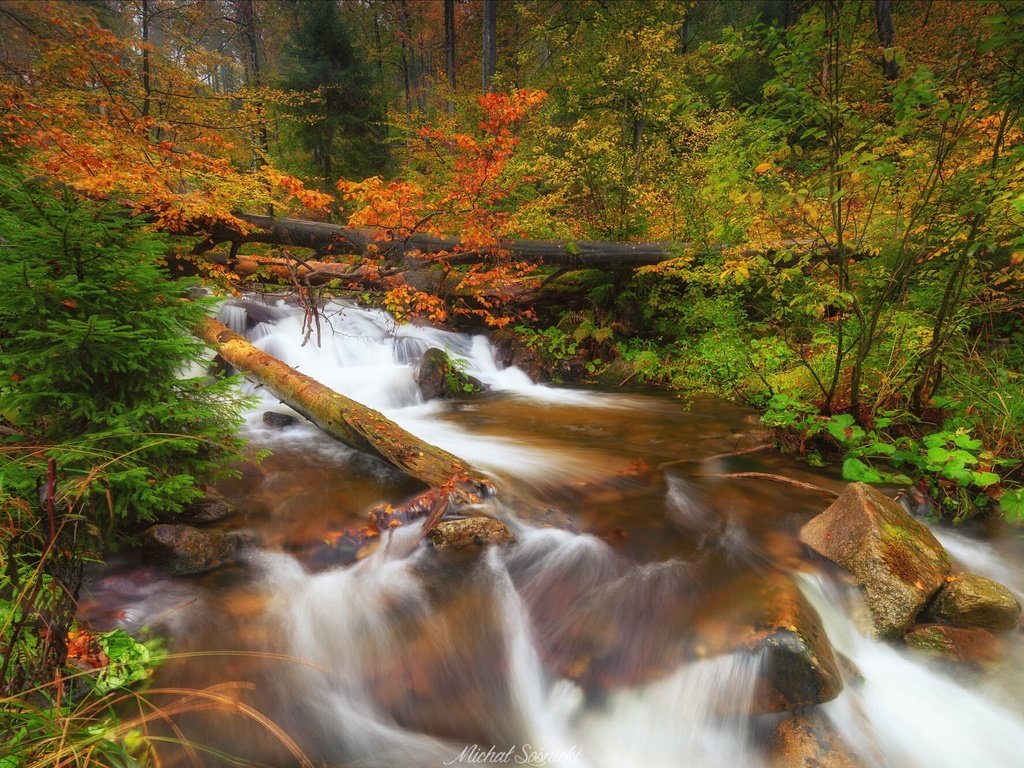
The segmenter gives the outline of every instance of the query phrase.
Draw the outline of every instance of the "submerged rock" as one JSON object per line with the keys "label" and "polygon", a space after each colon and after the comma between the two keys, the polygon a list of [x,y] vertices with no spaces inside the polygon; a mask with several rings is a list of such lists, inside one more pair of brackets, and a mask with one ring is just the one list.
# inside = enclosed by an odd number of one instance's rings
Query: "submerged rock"
{"label": "submerged rock", "polygon": [[203,498],[192,503],[187,507],[183,514],[184,519],[194,523],[211,523],[223,520],[237,513],[237,508],[221,494],[214,490],[208,489]]}
{"label": "submerged rock", "polygon": [[451,550],[488,544],[502,544],[514,541],[514,536],[506,524],[494,518],[479,516],[442,521],[429,532],[428,537],[435,549],[444,550]]}
{"label": "submerged rock", "polygon": [[141,543],[170,566],[171,571],[178,575],[192,575],[205,573],[220,567],[240,563],[243,552],[251,543],[251,537],[243,532],[227,532],[203,530],[192,526],[179,524],[157,524],[142,533]]}
{"label": "submerged rock", "polygon": [[769,743],[769,768],[863,768],[866,764],[841,738],[829,720],[820,712],[813,711],[807,714],[794,715],[780,721],[772,733]]}
{"label": "submerged rock", "polygon": [[761,668],[750,707],[752,713],[767,713],[797,710],[834,699],[843,688],[843,682],[833,650],[817,613],[790,578],[774,574],[767,578],[747,577],[722,590],[709,604],[709,610],[697,622],[697,634],[703,644],[703,653],[727,653],[745,650],[761,657]]}
{"label": "submerged rock", "polygon": [[416,369],[415,378],[424,400],[451,397],[460,397],[481,392],[485,389],[480,381],[458,369],[446,352],[438,348],[432,347],[425,352]]}
{"label": "submerged rock", "polygon": [[937,594],[928,611],[929,615],[937,621],[962,627],[979,627],[992,630],[1005,630],[1014,628],[1018,623],[1022,608],[1011,592],[1001,584],[985,577],[968,573],[957,573],[949,579]]}
{"label": "submerged rock", "polygon": [[983,662],[994,661],[1001,657],[1001,642],[988,630],[976,627],[957,627],[941,624],[923,624],[912,627],[905,636],[907,646],[916,650],[939,655],[959,661],[968,662]]}
{"label": "submerged rock", "polygon": [[271,411],[265,411],[262,416],[263,423],[271,427],[278,428],[284,428],[292,426],[298,423],[298,419],[292,415]]}
{"label": "submerged rock", "polygon": [[876,633],[885,639],[896,639],[902,636],[931,598],[945,583],[951,567],[948,555],[928,529],[912,517],[898,504],[864,483],[849,484],[828,509],[804,525],[800,532],[800,540],[820,554],[849,570],[855,575],[863,591]]}

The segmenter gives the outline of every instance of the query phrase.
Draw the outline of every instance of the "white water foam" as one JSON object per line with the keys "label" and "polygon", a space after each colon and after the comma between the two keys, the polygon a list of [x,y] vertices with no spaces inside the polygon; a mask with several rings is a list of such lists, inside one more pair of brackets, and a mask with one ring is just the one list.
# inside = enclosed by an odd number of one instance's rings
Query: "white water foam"
{"label": "white water foam", "polygon": [[797,582],[820,615],[834,649],[850,658],[864,679],[860,682],[849,681],[838,699],[822,707],[846,742],[859,750],[862,758],[878,768],[961,768],[966,765],[1007,768],[1020,765],[1024,749],[1024,713],[1005,707],[952,676],[951,669],[940,663],[927,663],[927,657],[873,639],[859,631],[842,607],[860,598],[857,594],[842,591],[819,576],[800,574]]}

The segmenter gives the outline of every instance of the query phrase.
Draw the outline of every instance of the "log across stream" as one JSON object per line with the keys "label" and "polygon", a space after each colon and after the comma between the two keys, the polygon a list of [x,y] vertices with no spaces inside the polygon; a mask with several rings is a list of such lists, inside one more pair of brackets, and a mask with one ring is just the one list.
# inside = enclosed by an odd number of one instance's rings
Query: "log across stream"
{"label": "log across stream", "polygon": [[[711,398],[685,403],[664,394],[572,390],[536,385],[517,369],[499,369],[487,340],[394,323],[385,314],[342,305],[330,306],[323,346],[301,345],[301,313],[288,306],[235,302],[223,308],[219,319],[257,347],[486,473],[502,490],[485,511],[507,521],[515,543],[442,551],[419,539],[413,526],[398,528],[356,562],[338,563],[326,556],[332,535],[365,519],[366,510],[382,500],[397,504],[424,486],[386,463],[332,440],[310,423],[274,428],[263,423],[264,411],[295,415],[262,386],[250,388],[260,400],[244,430],[254,447],[274,454],[220,489],[239,511],[216,526],[247,530],[255,544],[243,562],[201,576],[177,577],[139,555],[125,555],[91,576],[83,614],[98,624],[153,628],[178,656],[157,671],[155,687],[214,689],[261,712],[292,737],[314,765],[377,767],[505,764],[618,768],[793,765],[802,727],[826,734],[834,754],[878,766],[1014,766],[1024,752],[1024,645],[1018,632],[1005,636],[1003,660],[986,667],[960,667],[878,642],[861,632],[856,597],[800,548],[796,532],[832,498],[809,488],[722,476],[738,472],[782,474],[834,491],[844,486],[837,477],[767,451],[743,451],[763,440],[755,413]],[[764,653],[730,643],[751,630],[762,605],[788,602],[818,615],[845,686],[820,706],[768,713],[757,695],[765,674]],[[182,716],[161,753],[166,765],[228,766],[215,752],[234,754],[243,765],[293,766],[300,763],[266,724],[228,705]],[[1024,551],[1014,538],[980,539],[965,531],[939,532],[947,549],[963,566],[1024,590]],[[431,346],[447,347],[489,391],[470,399],[422,402],[412,375],[416,360]],[[520,513],[547,505],[560,511],[552,520]],[[628,479],[636,462],[663,469]],[[181,747],[183,737],[205,749]]]}

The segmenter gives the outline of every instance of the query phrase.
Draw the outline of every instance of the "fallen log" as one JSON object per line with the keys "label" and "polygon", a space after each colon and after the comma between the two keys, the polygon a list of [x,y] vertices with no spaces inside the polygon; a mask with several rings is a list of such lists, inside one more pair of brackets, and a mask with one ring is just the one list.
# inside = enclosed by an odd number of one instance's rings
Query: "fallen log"
{"label": "fallen log", "polygon": [[461,459],[414,436],[378,412],[338,393],[253,346],[243,337],[212,318],[207,318],[196,327],[195,334],[215,347],[223,359],[237,368],[250,374],[283,402],[304,416],[326,433],[348,446],[375,456],[435,489],[447,487],[470,498],[494,493],[493,485],[487,476]]}
{"label": "fallen log", "polygon": [[[260,243],[307,248],[323,253],[367,253],[372,245],[387,259],[403,258],[414,253],[433,254],[444,252],[458,254],[459,261],[485,256],[463,246],[460,240],[419,233],[402,236],[392,232],[363,228],[354,228],[319,222],[238,213],[236,218],[248,224],[246,230],[223,222],[215,224],[205,240],[196,246],[192,253],[204,254],[221,243]],[[578,240],[572,241],[508,239],[500,241],[494,248],[513,260],[578,269],[629,269],[656,264],[689,253],[720,253],[729,247],[721,245],[707,246],[691,243],[654,242],[650,243],[611,242]],[[790,240],[767,245],[763,248],[743,250],[743,254],[773,253],[793,249],[803,253],[827,251],[827,247],[818,241]]]}

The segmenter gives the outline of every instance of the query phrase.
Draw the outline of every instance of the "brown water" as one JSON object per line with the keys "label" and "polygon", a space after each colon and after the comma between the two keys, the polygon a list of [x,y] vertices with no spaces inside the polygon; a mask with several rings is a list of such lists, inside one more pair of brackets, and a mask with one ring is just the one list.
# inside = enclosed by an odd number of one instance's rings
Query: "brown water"
{"label": "brown water", "polygon": [[[274,432],[259,425],[259,410],[247,428],[254,450],[269,448],[274,454],[220,489],[241,511],[224,525],[253,532],[257,544],[247,563],[202,577],[172,578],[159,568],[126,558],[93,577],[90,610],[95,621],[163,634],[175,656],[157,672],[154,687],[211,691],[219,706],[181,715],[159,731],[176,743],[159,748],[166,765],[227,765],[227,753],[245,765],[299,765],[296,748],[317,764],[344,766],[429,766],[491,763],[588,766],[757,765],[764,763],[767,735],[779,717],[743,714],[757,677],[759,660],[743,653],[711,654],[695,639],[702,624],[727,614],[737,595],[781,574],[797,579],[820,610],[836,647],[854,660],[865,680],[826,707],[836,726],[849,741],[870,742],[878,765],[956,765],[962,755],[983,749],[990,765],[1011,765],[1024,751],[1024,723],[1009,672],[1022,650],[1015,636],[1006,666],[965,680],[963,671],[926,664],[861,636],[843,606],[847,598],[809,565],[795,538],[800,525],[829,504],[829,493],[729,475],[738,472],[772,473],[838,491],[843,482],[768,450],[750,451],[767,442],[754,413],[723,401],[633,393],[564,393],[539,389],[486,368],[486,345],[471,352],[497,391],[463,402],[422,405],[408,395],[409,367],[400,359],[391,367],[379,348],[403,337],[393,329],[372,339],[349,332],[341,350],[299,351],[292,362],[340,389],[364,387],[369,401],[416,432],[493,471],[502,493],[485,511],[508,521],[518,537],[511,547],[451,553],[434,551],[410,528],[396,531],[359,562],[328,544],[339,530],[363,523],[368,507],[381,500],[401,502],[419,487],[386,466],[336,446],[307,425]],[[993,544],[957,537],[952,541],[976,568],[1007,569],[1003,579],[1020,579],[1011,559],[1015,541]],[[960,711],[953,724],[920,715],[935,696],[956,697]],[[271,328],[249,325],[250,335],[287,348],[288,315]],[[417,340],[469,350],[465,337],[424,336],[418,328]],[[359,369],[354,383],[331,381],[337,370]],[[523,511],[547,505],[558,512],[543,519]],[[372,329],[379,316],[354,318]],[[291,750],[277,727],[295,741]],[[995,736],[980,742],[979,729]]]}

